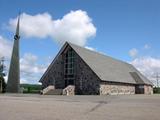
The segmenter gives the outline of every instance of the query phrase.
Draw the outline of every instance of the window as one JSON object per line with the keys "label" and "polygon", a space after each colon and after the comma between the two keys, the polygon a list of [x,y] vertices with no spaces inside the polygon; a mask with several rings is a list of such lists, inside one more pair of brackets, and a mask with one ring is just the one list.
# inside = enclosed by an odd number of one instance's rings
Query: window
{"label": "window", "polygon": [[74,53],[73,49],[70,48],[67,52],[65,56],[65,61],[64,59],[65,63],[64,69],[65,73],[65,86],[72,85],[74,84],[74,61],[75,57],[74,59]]}

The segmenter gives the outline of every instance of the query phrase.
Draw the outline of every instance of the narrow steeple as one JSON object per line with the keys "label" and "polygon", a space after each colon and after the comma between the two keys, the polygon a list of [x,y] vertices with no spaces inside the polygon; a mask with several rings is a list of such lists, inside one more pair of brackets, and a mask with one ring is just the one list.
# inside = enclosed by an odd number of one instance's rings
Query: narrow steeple
{"label": "narrow steeple", "polygon": [[19,41],[20,37],[19,33],[20,21],[20,14],[19,14],[17,23],[16,32],[14,36],[14,41],[12,53],[10,64],[9,72],[8,76],[7,87],[6,92],[11,93],[18,93],[20,92],[19,88],[20,90],[20,72],[19,57]]}
{"label": "narrow steeple", "polygon": [[16,31],[14,38],[15,36],[14,40],[15,39],[19,38],[18,39],[20,38],[19,32],[20,22],[20,13],[19,13],[17,25],[16,30]]}

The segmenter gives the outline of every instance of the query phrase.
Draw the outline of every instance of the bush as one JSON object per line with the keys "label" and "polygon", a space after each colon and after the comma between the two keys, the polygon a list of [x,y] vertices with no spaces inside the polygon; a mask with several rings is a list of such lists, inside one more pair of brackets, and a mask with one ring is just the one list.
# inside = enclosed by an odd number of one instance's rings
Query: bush
{"label": "bush", "polygon": [[[5,93],[6,90],[6,84],[4,78],[2,76],[0,76],[0,85],[2,84],[2,93]],[[0,87],[1,87],[1,86]]]}
{"label": "bush", "polygon": [[156,94],[160,94],[160,87],[155,87],[154,89],[153,87],[153,92]]}

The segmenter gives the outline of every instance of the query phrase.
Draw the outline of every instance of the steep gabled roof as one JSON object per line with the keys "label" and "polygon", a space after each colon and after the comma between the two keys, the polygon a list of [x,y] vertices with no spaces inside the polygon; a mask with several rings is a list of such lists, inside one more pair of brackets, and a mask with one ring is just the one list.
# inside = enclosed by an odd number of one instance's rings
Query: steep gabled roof
{"label": "steep gabled roof", "polygon": [[[113,58],[102,54],[97,52],[93,51],[87,49],[70,43],[68,43],[76,52],[84,61],[96,74],[101,80],[105,81],[118,82],[124,83],[141,84],[148,84],[152,85],[152,83],[144,76],[135,68],[130,64],[127,63]],[[133,77],[132,73],[136,74],[137,78]]]}
{"label": "steep gabled roof", "polygon": [[113,58],[99,53],[94,51],[89,50],[85,48],[75,45],[71,43],[66,42],[54,60],[48,68],[44,75],[42,77],[40,81],[41,81],[47,72],[52,66],[52,65],[56,59],[59,54],[61,54],[68,44],[83,60],[93,71],[102,81],[106,81],[123,83],[140,84],[145,84],[154,85],[144,76],[135,68],[130,64],[127,63]]}

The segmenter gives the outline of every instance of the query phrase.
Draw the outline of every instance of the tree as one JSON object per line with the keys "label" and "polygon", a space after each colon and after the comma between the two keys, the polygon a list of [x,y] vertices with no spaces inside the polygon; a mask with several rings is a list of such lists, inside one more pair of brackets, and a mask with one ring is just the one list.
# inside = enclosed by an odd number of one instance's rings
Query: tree
{"label": "tree", "polygon": [[3,77],[0,77],[0,83],[1,87],[0,88],[1,88],[1,92],[4,93],[6,89],[6,85],[5,81]]}
{"label": "tree", "polygon": [[0,61],[0,92],[4,93],[6,88],[6,85],[4,77],[5,76],[4,69],[5,68],[4,63],[4,58],[1,58]]}

